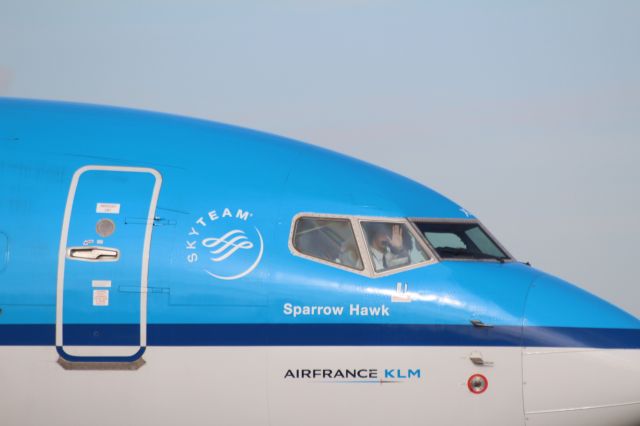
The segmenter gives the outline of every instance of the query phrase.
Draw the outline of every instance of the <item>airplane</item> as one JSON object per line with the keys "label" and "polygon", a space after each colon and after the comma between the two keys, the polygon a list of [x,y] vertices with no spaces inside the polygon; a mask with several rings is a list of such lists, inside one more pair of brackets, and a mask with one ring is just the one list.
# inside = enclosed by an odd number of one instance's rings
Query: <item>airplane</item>
{"label": "airplane", "polygon": [[0,419],[2,426],[59,425],[298,425],[640,425],[640,320],[580,288],[515,259],[470,211],[427,187],[392,172],[340,154],[286,138],[199,119],[106,106],[10,98],[0,98]]}

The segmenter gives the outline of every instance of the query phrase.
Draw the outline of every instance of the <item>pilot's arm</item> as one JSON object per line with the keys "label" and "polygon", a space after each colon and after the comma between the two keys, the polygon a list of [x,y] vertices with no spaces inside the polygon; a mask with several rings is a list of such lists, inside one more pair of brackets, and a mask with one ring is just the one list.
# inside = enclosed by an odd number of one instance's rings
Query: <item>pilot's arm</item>
{"label": "pilot's arm", "polygon": [[410,263],[410,258],[409,253],[404,244],[404,229],[398,224],[392,225],[392,233],[389,239],[389,249],[385,256],[385,260],[386,268],[388,269],[406,265]]}

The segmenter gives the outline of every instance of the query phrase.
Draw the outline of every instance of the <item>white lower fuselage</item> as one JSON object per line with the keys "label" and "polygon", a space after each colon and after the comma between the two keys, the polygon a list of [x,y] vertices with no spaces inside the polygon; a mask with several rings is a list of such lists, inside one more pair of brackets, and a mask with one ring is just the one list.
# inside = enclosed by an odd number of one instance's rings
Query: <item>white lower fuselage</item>
{"label": "white lower fuselage", "polygon": [[[508,347],[151,347],[144,354],[145,365],[136,370],[66,370],[57,363],[58,355],[53,347],[1,347],[0,354],[2,360],[0,410],[5,425],[92,426],[133,425],[332,425],[450,425],[473,424],[500,425],[633,425],[640,417],[640,384],[634,379],[640,372],[638,350],[558,349]],[[490,384],[484,393],[477,395],[468,390],[467,379],[477,373],[485,376]],[[479,356],[489,365],[475,365],[469,358]],[[360,373],[358,377],[343,377],[348,371]]]}

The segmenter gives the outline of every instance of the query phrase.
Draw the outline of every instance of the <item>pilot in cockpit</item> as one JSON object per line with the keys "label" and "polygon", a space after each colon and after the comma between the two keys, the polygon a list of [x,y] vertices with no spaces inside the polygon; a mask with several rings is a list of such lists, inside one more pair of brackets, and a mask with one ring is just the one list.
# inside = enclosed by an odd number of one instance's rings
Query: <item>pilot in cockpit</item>
{"label": "pilot in cockpit", "polygon": [[403,227],[399,224],[387,223],[368,223],[364,225],[367,235],[371,256],[375,270],[378,272],[406,265],[411,263],[409,251],[405,244],[404,231]]}

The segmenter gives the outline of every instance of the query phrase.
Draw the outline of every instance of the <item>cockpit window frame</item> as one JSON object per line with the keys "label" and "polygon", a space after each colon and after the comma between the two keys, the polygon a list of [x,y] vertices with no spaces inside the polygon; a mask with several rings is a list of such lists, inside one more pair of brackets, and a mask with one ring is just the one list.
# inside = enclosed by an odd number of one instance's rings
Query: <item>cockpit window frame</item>
{"label": "cockpit window frame", "polygon": [[480,258],[461,257],[459,258],[442,258],[428,240],[428,238],[420,231],[415,222],[430,223],[448,223],[473,224],[477,225],[506,256],[503,260],[505,262],[517,262],[513,255],[509,252],[491,232],[484,226],[480,220],[473,218],[435,218],[409,217],[407,219],[415,232],[419,234],[421,240],[429,246],[430,250],[437,258],[440,262],[444,261],[465,262],[473,261],[476,262],[488,262],[495,263],[497,259],[488,258],[484,259]]}
{"label": "cockpit window frame", "polygon": [[[294,255],[308,260],[360,275],[369,276],[368,267],[366,256],[363,256],[360,239],[361,237],[355,225],[351,216],[347,215],[312,213],[298,213],[293,217],[290,229],[288,244],[290,252]],[[303,253],[296,248],[294,242],[296,228],[298,220],[304,218],[315,218],[328,220],[330,219],[341,220],[345,220],[349,222],[355,239],[359,255],[363,264],[363,269],[354,268]]]}
{"label": "cockpit window frame", "polygon": [[[295,215],[291,221],[288,245],[292,255],[352,273],[372,278],[379,278],[434,264],[440,261],[435,251],[427,244],[426,239],[409,219],[396,217],[351,215],[322,213],[302,212]],[[298,220],[302,218],[311,218],[345,220],[349,220],[354,234],[359,254],[363,263],[364,268],[360,270],[302,253],[294,245],[295,232]],[[406,225],[417,243],[428,257],[424,261],[384,271],[376,272],[374,267],[362,222],[396,223]]]}
{"label": "cockpit window frame", "polygon": [[[425,239],[420,232],[416,232],[416,230],[412,223],[407,218],[387,217],[379,217],[357,216],[355,218],[358,223],[358,228],[360,232],[366,254],[366,260],[372,276],[374,278],[384,277],[409,270],[434,264],[439,262],[431,247],[425,244]],[[428,258],[423,261],[408,265],[390,269],[383,271],[376,271],[371,258],[371,254],[365,232],[363,222],[395,223],[407,225],[407,228]]]}

